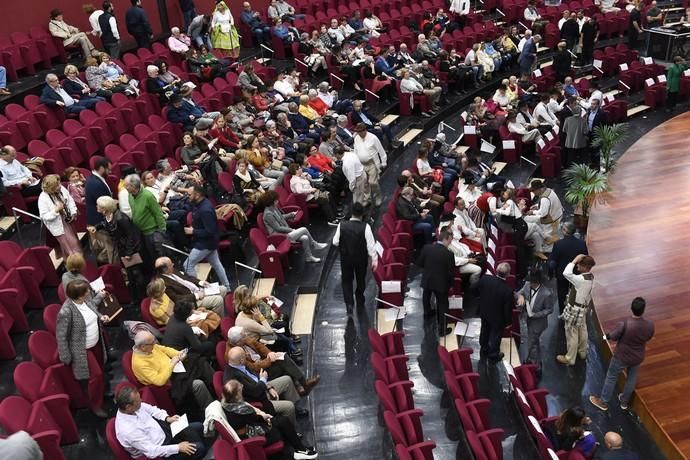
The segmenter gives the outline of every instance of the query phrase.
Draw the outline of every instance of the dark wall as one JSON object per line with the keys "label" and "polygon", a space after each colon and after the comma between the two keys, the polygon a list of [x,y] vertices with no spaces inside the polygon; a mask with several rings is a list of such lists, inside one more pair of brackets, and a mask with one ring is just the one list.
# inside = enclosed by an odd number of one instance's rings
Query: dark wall
{"label": "dark wall", "polygon": [[[0,0],[0,32],[7,33],[18,31],[28,32],[32,26],[42,26],[46,28],[50,18],[49,13],[54,8],[60,8],[64,15],[66,22],[77,27],[83,31],[89,31],[88,17],[82,10],[82,4],[90,3],[100,10],[103,0]],[[135,43],[127,33],[124,23],[125,11],[131,6],[130,0],[110,0],[114,3],[116,17],[123,41],[123,45],[127,47]],[[142,0],[142,5],[147,12],[154,32],[157,35],[163,32],[161,26],[157,0]],[[178,0],[164,0],[167,5],[168,18],[171,26],[182,24],[182,18]],[[215,0],[195,0],[197,13],[211,13],[215,4]],[[242,0],[225,0],[233,13],[234,18],[238,22],[242,7]],[[253,7],[264,13],[270,0],[252,1]],[[100,46],[99,40],[94,40],[95,46]]]}

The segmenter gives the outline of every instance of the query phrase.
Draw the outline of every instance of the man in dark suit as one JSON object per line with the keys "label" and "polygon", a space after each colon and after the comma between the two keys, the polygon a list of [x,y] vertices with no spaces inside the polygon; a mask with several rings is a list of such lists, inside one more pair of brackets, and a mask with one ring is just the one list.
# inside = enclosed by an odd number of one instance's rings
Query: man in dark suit
{"label": "man in dark suit", "polygon": [[96,200],[102,196],[112,196],[112,192],[106,180],[111,171],[111,161],[107,158],[98,156],[94,157],[92,174],[85,180],[85,197],[87,220],[87,224],[94,226],[102,221],[102,217],[97,211],[96,204]]}
{"label": "man in dark suit", "polygon": [[588,249],[585,241],[574,236],[576,228],[574,224],[570,222],[566,222],[561,225],[561,230],[563,234],[563,238],[555,243],[553,247],[548,261],[549,271],[552,276],[555,272],[557,284],[557,294],[560,314],[562,313],[565,305],[566,298],[570,285],[563,275],[566,265],[572,261],[578,254],[583,254],[588,255]]}
{"label": "man in dark suit", "polygon": [[72,98],[65,89],[61,86],[58,78],[56,74],[50,73],[45,77],[46,85],[42,91],[40,98],[40,102],[45,105],[55,109],[61,109],[70,114],[77,114],[83,110],[93,108],[98,102],[104,100],[101,98],[91,98],[79,100]]}
{"label": "man in dark suit", "polygon": [[268,374],[265,370],[261,370],[258,376],[250,371],[246,366],[246,353],[242,347],[233,347],[227,353],[227,364],[224,371],[223,382],[233,379],[239,381],[243,386],[243,397],[249,402],[260,402],[267,413],[272,414],[276,413],[288,417],[296,427],[296,416],[302,417],[308,415],[308,411],[304,409],[296,409],[295,404],[300,398],[291,378],[287,375],[268,381]]}
{"label": "man in dark suit", "polygon": [[398,219],[406,220],[412,222],[412,229],[414,233],[423,233],[426,245],[433,241],[433,233],[435,225],[433,218],[429,213],[429,209],[421,209],[415,201],[415,195],[414,190],[410,187],[404,187],[399,196],[395,204],[396,215]]}
{"label": "man in dark suit", "polygon": [[175,303],[186,300],[194,303],[198,306],[212,310],[217,314],[222,317],[224,316],[224,299],[227,293],[227,288],[222,285],[218,285],[218,294],[206,294],[209,283],[200,280],[175,269],[172,260],[167,257],[159,257],[155,262],[155,267],[156,275],[163,279],[166,287],[166,293],[171,299]]}
{"label": "man in dark suit", "polygon": [[496,361],[500,361],[504,355],[500,350],[500,344],[503,331],[506,326],[511,323],[514,299],[512,289],[505,280],[510,273],[510,264],[502,263],[497,266],[496,276],[484,275],[478,283],[477,288],[479,295],[479,304],[481,323],[480,340],[480,354]]}
{"label": "man in dark suit", "polygon": [[423,289],[423,304],[425,315],[429,316],[433,314],[431,306],[431,297],[434,296],[436,300],[437,318],[440,333],[444,336],[452,332],[452,328],[442,329],[445,322],[445,315],[448,311],[449,304],[448,300],[449,292],[453,282],[455,273],[455,260],[453,254],[448,248],[453,238],[452,234],[447,228],[439,233],[439,239],[434,243],[428,244],[422,250],[418,263],[423,269],[421,285]]}
{"label": "man in dark suit", "polygon": [[617,432],[610,431],[605,434],[604,443],[606,450],[602,449],[598,449],[596,459],[599,460],[639,460],[639,456],[636,452],[631,452],[623,448],[623,439]]}
{"label": "man in dark suit", "polygon": [[366,127],[368,131],[376,135],[382,143],[384,139],[388,141],[389,145],[393,146],[394,148],[398,146],[398,141],[395,141],[389,126],[380,124],[380,120],[367,111],[363,109],[362,102],[356,99],[353,103],[353,110],[351,116],[351,121],[354,126],[358,125],[359,123],[363,123]]}
{"label": "man in dark suit", "polygon": [[336,134],[340,142],[351,149],[354,143],[354,132],[348,128],[348,121],[347,116],[341,115],[337,117]]}
{"label": "man in dark suit", "polygon": [[153,32],[146,12],[141,5],[141,0],[131,0],[132,6],[126,11],[125,18],[126,27],[129,34],[136,40],[138,48],[150,48],[153,36]]}
{"label": "man in dark suit", "polygon": [[553,295],[551,289],[542,284],[542,277],[539,271],[531,273],[528,280],[517,294],[517,305],[521,308],[525,318],[527,327],[527,355],[525,362],[538,364],[538,371],[541,371],[540,337],[548,325],[548,316],[553,312]]}

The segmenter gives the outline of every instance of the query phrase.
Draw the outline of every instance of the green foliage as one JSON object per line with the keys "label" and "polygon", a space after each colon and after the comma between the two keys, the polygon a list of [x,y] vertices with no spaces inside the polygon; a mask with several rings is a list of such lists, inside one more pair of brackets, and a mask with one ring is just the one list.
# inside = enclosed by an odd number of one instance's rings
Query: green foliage
{"label": "green foliage", "polygon": [[608,172],[613,169],[615,163],[612,157],[614,147],[627,136],[628,126],[625,122],[620,124],[606,125],[602,125],[595,127],[593,134],[592,146],[600,149],[602,167],[604,172]]}
{"label": "green foliage", "polygon": [[563,171],[563,176],[568,188],[565,193],[565,200],[577,207],[580,207],[584,216],[588,216],[590,209],[598,202],[603,204],[604,200],[602,195],[610,190],[607,174],[592,168],[585,164],[574,164]]}

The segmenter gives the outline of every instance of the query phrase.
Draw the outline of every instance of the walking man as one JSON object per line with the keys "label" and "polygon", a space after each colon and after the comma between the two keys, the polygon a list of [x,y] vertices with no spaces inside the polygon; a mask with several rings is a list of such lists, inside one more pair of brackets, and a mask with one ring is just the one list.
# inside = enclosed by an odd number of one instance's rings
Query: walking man
{"label": "walking man", "polygon": [[125,18],[126,27],[129,34],[136,40],[138,48],[150,48],[153,36],[153,32],[146,12],[141,5],[141,0],[131,0],[132,6],[126,11]]}
{"label": "walking man", "polygon": [[623,392],[618,395],[621,409],[626,410],[632,393],[635,387],[638,370],[645,356],[646,343],[654,336],[654,326],[652,322],[643,318],[646,302],[642,297],[636,297],[632,302],[631,307],[632,317],[618,324],[614,330],[604,336],[605,340],[617,342],[613,353],[601,392],[601,396],[591,395],[589,399],[591,403],[602,411],[606,411],[620,373],[625,369],[627,376]]}
{"label": "walking man", "polygon": [[196,266],[205,258],[212,266],[220,283],[229,289],[230,285],[226,272],[220,258],[218,250],[219,236],[216,212],[212,204],[206,197],[206,189],[199,185],[195,185],[190,195],[190,200],[194,205],[192,212],[192,226],[184,228],[185,234],[192,236],[192,249],[184,265],[186,274],[190,276],[196,277]]}
{"label": "walking man", "polygon": [[540,348],[540,337],[548,325],[548,316],[552,313],[554,300],[552,292],[547,286],[542,285],[542,278],[540,272],[536,271],[531,273],[528,280],[517,294],[517,304],[522,310],[526,320],[527,330],[527,352],[526,363],[535,363],[539,372],[542,367]]}
{"label": "walking man", "polygon": [[[596,263],[591,256],[580,254],[564,268],[563,276],[571,283],[565,308],[560,317],[564,320],[567,349],[567,354],[555,357],[559,363],[573,366],[578,355],[582,360],[586,359],[588,342],[587,325],[587,313],[591,304],[591,295],[594,283],[594,277],[590,270]],[[575,274],[576,267],[580,274]]]}
{"label": "walking man", "polygon": [[[355,299],[359,310],[365,306],[364,292],[366,285],[366,276],[367,266],[369,261],[374,272],[378,266],[378,256],[375,249],[375,241],[372,230],[369,224],[363,221],[364,213],[364,208],[361,203],[355,202],[352,206],[351,213],[352,217],[347,221],[340,222],[333,238],[333,245],[339,247],[341,266],[341,281],[344,298],[348,314],[352,313]],[[356,291],[353,300],[353,278],[356,282]]]}
{"label": "walking man", "polygon": [[382,204],[382,197],[379,185],[381,171],[387,166],[387,155],[378,137],[368,131],[364,123],[359,123],[355,128],[356,134],[354,138],[354,151],[363,166],[364,171],[367,177],[373,204],[377,207]]}
{"label": "walking man", "polygon": [[344,151],[342,159],[342,171],[348,183],[348,191],[349,203],[357,202],[366,207],[371,204],[371,195],[369,183],[366,173],[362,164],[357,155],[354,151]]}
{"label": "walking man", "polygon": [[568,280],[564,277],[563,273],[568,263],[572,260],[579,254],[588,254],[587,246],[585,241],[575,236],[576,226],[571,222],[566,222],[561,225],[561,231],[563,234],[563,238],[555,243],[551,252],[548,263],[550,273],[555,273],[559,308],[559,312],[562,313],[565,306],[566,297],[570,284]]}
{"label": "walking man", "polygon": [[455,261],[453,253],[448,248],[453,238],[451,231],[443,228],[439,234],[437,242],[425,245],[421,253],[418,264],[423,270],[421,285],[423,289],[423,302],[424,314],[428,317],[432,315],[431,300],[432,294],[436,300],[436,313],[439,331],[442,336],[448,335],[453,329],[449,327],[443,330],[445,315],[448,311],[449,306],[448,295],[454,279],[455,269]]}
{"label": "walking man", "polygon": [[104,12],[99,16],[98,21],[101,32],[101,39],[106,52],[110,55],[111,59],[119,59],[120,55],[120,36],[114,14],[114,8],[111,1],[104,1],[103,6]]}
{"label": "walking man", "polygon": [[479,305],[481,322],[480,337],[480,356],[486,356],[493,361],[500,361],[504,355],[500,350],[501,339],[504,328],[511,323],[514,300],[513,291],[506,279],[510,273],[510,264],[501,262],[496,269],[496,276],[484,275],[480,280],[477,286],[479,294]]}

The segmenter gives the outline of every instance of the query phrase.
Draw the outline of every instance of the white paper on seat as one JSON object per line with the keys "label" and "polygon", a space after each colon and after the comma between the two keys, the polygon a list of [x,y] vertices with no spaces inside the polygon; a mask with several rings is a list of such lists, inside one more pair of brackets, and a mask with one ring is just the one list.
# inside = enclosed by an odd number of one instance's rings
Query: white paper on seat
{"label": "white paper on seat", "polygon": [[650,57],[644,57],[643,60],[644,65],[649,65],[653,64],[653,59]]}
{"label": "white paper on seat", "polygon": [[689,77],[690,77],[690,69],[688,69],[684,71],[683,74],[684,76]]}
{"label": "white paper on seat", "polygon": [[383,258],[384,253],[384,249],[380,242],[377,241],[375,244],[375,250],[379,257]]}
{"label": "white paper on seat", "polygon": [[514,370],[512,366],[507,360],[503,360],[502,362],[506,371],[507,375],[515,377],[515,375]]}
{"label": "white paper on seat", "polygon": [[593,66],[599,68],[601,68],[603,63],[601,60],[595,59],[593,61]]}
{"label": "white paper on seat", "polygon": [[488,264],[492,267],[495,267],[495,261],[492,255],[491,254],[487,254],[487,260]]}
{"label": "white paper on seat", "polygon": [[550,131],[548,131],[545,135],[546,139],[549,141],[553,141],[554,137],[554,134]]}
{"label": "white paper on seat", "polygon": [[609,103],[614,101],[615,99],[615,97],[611,95],[608,95],[605,99],[606,102]]}
{"label": "white paper on seat", "polygon": [[628,69],[628,65],[626,63],[622,63],[621,65],[620,63],[620,67],[619,65],[621,71],[627,71]]}
{"label": "white paper on seat", "polygon": [[657,76],[657,79],[659,83],[665,83],[667,81],[665,75],[662,74]]}
{"label": "white paper on seat", "polygon": [[542,75],[542,73],[540,69],[535,69],[533,73],[534,77],[537,78],[541,77]]}
{"label": "white paper on seat", "polygon": [[556,135],[559,134],[560,130],[560,129],[558,125],[555,125],[553,129],[553,130]]}
{"label": "white paper on seat", "polygon": [[491,154],[495,151],[496,147],[492,144],[489,142],[482,139],[482,141],[480,149],[481,152],[485,152]]}
{"label": "white paper on seat", "polygon": [[285,358],[285,352],[278,352],[274,353],[276,354],[278,360],[284,360]]}
{"label": "white paper on seat", "polygon": [[192,326],[192,331],[193,331],[195,335],[199,336],[200,335],[206,335],[206,333],[200,328],[196,326]]}
{"label": "white paper on seat", "polygon": [[404,307],[400,308],[392,307],[386,309],[384,313],[384,317],[386,321],[395,321],[404,318],[406,314],[406,311]]}
{"label": "white paper on seat", "polygon": [[180,361],[178,361],[176,365],[175,365],[173,369],[173,373],[182,373],[186,372],[186,370],[182,362]]}
{"label": "white paper on seat", "polygon": [[503,140],[502,143],[503,149],[509,149],[514,150],[516,147],[515,140]]}
{"label": "white paper on seat", "polygon": [[545,143],[544,139],[540,139],[537,143],[537,145],[539,149],[540,150],[544,149],[545,145]]}
{"label": "white paper on seat", "polygon": [[189,426],[187,415],[183,414],[178,420],[170,424],[170,428],[172,437],[174,437],[182,431]]}
{"label": "white paper on seat", "polygon": [[271,296],[272,302],[277,308],[280,308],[284,303],[283,301],[278,298],[274,296]]}
{"label": "white paper on seat", "polygon": [[193,323],[199,321],[204,320],[207,318],[208,314],[207,312],[195,312],[197,313],[193,313],[188,317],[187,322]]}
{"label": "white paper on seat", "polygon": [[283,327],[284,328],[274,329],[272,330],[277,334],[284,334],[285,332],[285,328]]}
{"label": "white paper on seat", "polygon": [[520,388],[516,388],[516,393],[520,399],[524,404],[529,406],[529,405],[524,395],[524,394]]}
{"label": "white paper on seat", "polygon": [[452,309],[463,309],[463,297],[461,296],[452,296],[448,298],[449,302],[449,308]]}
{"label": "white paper on seat", "polygon": [[498,228],[496,226],[492,225],[491,227],[491,231],[492,235],[494,238],[498,238]]}
{"label": "white paper on seat", "polygon": [[559,458],[557,454],[551,449],[547,449],[547,453],[548,452],[551,459],[552,460],[559,460]]}
{"label": "white paper on seat", "polygon": [[97,278],[97,279],[90,283],[91,288],[97,293],[103,290],[105,290],[105,286],[104,281],[102,277]]}
{"label": "white paper on seat", "polygon": [[401,291],[401,283],[398,279],[398,281],[382,281],[381,286],[382,293],[400,293]]}
{"label": "white paper on seat", "polygon": [[220,288],[219,283],[215,282],[217,283],[211,283],[204,287],[204,294],[205,296],[218,295],[220,294]]}
{"label": "white paper on seat", "polygon": [[463,129],[464,134],[469,135],[476,135],[476,127],[473,125],[465,125],[464,124]]}
{"label": "white paper on seat", "polygon": [[645,80],[645,85],[648,87],[653,85],[654,84],[654,80],[653,78],[649,78]]}
{"label": "white paper on seat", "polygon": [[535,430],[536,431],[541,434],[543,434],[543,433],[542,429],[538,422],[534,416],[531,415],[528,417]]}
{"label": "white paper on seat", "polygon": [[469,328],[469,324],[468,324],[461,322],[457,322],[454,330],[454,334],[457,335],[461,335],[459,336],[465,335]]}

